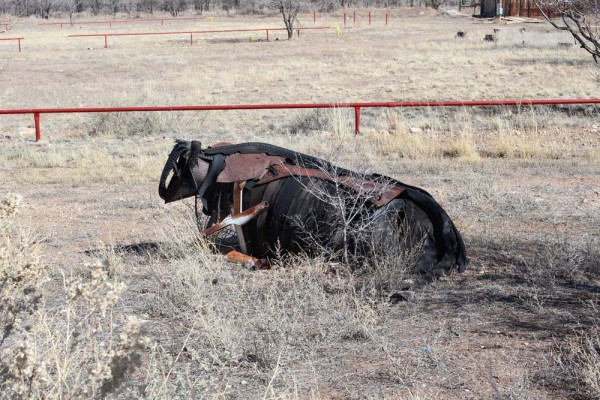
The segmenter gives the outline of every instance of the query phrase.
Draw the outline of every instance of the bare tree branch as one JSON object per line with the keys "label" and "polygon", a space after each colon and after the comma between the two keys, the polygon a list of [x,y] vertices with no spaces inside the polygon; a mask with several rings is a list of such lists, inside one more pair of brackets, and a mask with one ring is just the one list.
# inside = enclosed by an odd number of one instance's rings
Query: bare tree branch
{"label": "bare tree branch", "polygon": [[287,32],[288,36],[288,40],[292,38],[293,35],[294,25],[297,21],[297,16],[300,11],[306,6],[305,0],[271,0],[271,6],[276,9],[281,13]]}
{"label": "bare tree branch", "polygon": [[[584,50],[591,54],[596,63],[600,55],[600,32],[599,28],[600,20],[600,5],[594,0],[534,0],[537,7],[548,22],[554,27],[559,30],[568,31]],[[560,21],[551,18],[553,15],[558,15]]]}

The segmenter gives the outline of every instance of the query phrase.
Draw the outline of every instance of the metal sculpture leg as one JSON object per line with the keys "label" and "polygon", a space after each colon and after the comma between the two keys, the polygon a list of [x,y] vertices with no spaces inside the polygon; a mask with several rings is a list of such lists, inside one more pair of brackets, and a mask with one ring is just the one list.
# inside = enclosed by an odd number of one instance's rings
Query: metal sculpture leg
{"label": "metal sculpture leg", "polygon": [[231,215],[227,216],[219,222],[208,228],[203,233],[205,237],[227,227],[232,225],[235,229],[240,250],[247,255],[248,251],[242,228],[242,226],[257,216],[260,212],[268,207],[268,202],[262,202],[242,212],[242,199],[245,182],[235,182],[233,189],[233,203]]}
{"label": "metal sculpture leg", "polygon": [[[245,182],[234,182],[233,185],[234,186],[233,193],[233,211],[232,215],[237,215],[242,213],[242,205],[243,189],[245,185]],[[241,225],[235,224],[235,229],[237,236],[240,249],[244,254],[248,254],[246,243]]]}

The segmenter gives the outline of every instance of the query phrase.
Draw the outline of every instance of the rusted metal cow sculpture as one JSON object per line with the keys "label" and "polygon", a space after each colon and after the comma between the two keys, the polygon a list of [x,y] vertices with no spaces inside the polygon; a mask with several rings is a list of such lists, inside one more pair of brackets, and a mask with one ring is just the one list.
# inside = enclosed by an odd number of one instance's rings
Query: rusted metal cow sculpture
{"label": "rusted metal cow sculpture", "polygon": [[293,252],[326,250],[332,254],[346,252],[359,256],[362,261],[369,261],[374,255],[397,249],[417,249],[416,268],[423,272],[439,274],[455,268],[462,272],[468,264],[462,237],[445,211],[427,192],[385,176],[359,173],[337,167],[324,160],[265,143],[219,144],[203,149],[200,142],[178,140],[167,160],[160,179],[159,195],[167,203],[194,196],[201,201],[203,213],[210,217],[203,233],[208,236],[227,227],[234,227],[237,248],[244,253],[259,258],[272,256],[276,252]]}

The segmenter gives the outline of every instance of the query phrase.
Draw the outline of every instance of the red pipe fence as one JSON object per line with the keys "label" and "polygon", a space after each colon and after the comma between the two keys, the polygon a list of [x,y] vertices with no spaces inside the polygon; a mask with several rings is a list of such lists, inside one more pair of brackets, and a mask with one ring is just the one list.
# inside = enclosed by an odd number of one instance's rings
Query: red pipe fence
{"label": "red pipe fence", "polygon": [[19,37],[15,38],[0,38],[0,41],[11,41],[15,40],[18,41],[18,51],[21,52],[22,50],[21,44],[21,40],[22,40],[26,39],[22,37]]}
{"label": "red pipe fence", "polygon": [[[253,28],[251,29],[237,29],[215,30],[182,31],[158,32],[144,32],[122,33],[106,33],[84,34],[67,35],[67,37],[73,38],[82,37],[104,37],[104,48],[108,48],[108,37],[129,36],[144,36],[167,35],[190,35],[190,45],[193,45],[193,35],[196,34],[223,33],[246,32],[266,32],[266,41],[269,41],[269,31],[285,31],[287,28]],[[339,38],[339,27],[335,26],[322,26],[320,27],[306,27],[294,28],[298,35],[299,36],[301,30],[311,30],[336,29],[336,34]]]}
{"label": "red pipe fence", "polygon": [[39,23],[38,26],[43,26],[60,25],[61,29],[62,29],[64,25],[79,25],[102,24],[107,24],[112,28],[112,24],[123,23],[137,23],[156,22],[160,22],[163,27],[165,20],[166,22],[188,20],[193,20],[210,19],[212,23],[214,16],[198,16],[196,17],[182,17],[170,18],[148,19],[133,19],[117,20],[119,19],[111,20],[85,21],[63,21],[55,22]]}
{"label": "red pipe fence", "polygon": [[8,109],[0,110],[0,115],[34,114],[36,141],[41,139],[40,114],[96,113],[121,112],[198,111],[257,110],[290,109],[314,109],[337,108],[353,108],[355,112],[355,133],[360,134],[360,117],[362,108],[392,108],[415,107],[471,107],[494,106],[518,106],[553,105],[600,104],[600,97],[591,99],[541,99],[519,100],[488,100],[466,101],[415,101],[393,102],[370,102],[336,103],[260,104],[218,105],[190,106],[152,106],[130,107],[101,107],[79,108],[43,108],[21,109]]}
{"label": "red pipe fence", "polygon": [[[368,26],[372,25],[372,21],[375,16],[376,15],[369,10],[368,13]],[[353,25],[355,26],[357,22],[357,17],[356,10],[352,12]],[[343,13],[343,19],[344,27],[346,27],[348,18],[347,13]],[[385,14],[385,25],[388,26],[389,20],[389,16],[387,12]]]}

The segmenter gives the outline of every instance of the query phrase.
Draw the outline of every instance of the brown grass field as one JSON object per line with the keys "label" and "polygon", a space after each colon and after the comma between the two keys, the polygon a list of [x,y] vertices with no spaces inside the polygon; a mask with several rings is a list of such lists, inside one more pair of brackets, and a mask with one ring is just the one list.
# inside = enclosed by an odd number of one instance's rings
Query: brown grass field
{"label": "brown grass field", "polygon": [[[0,197],[1,242],[0,323],[17,314],[13,330],[0,344],[0,398],[37,398],[394,399],[600,399],[600,251],[600,109],[590,106],[552,107],[363,110],[362,135],[354,137],[352,109],[305,110],[42,115],[42,142],[34,143],[33,116],[0,116]],[[384,10],[376,10],[372,26],[366,25],[366,12],[336,38],[333,30],[306,32],[288,42],[281,33],[266,42],[263,33],[199,35],[192,47],[187,36],[112,37],[106,50],[102,38],[65,38],[66,34],[282,26],[279,16],[215,16],[214,21],[180,22],[161,27],[149,25],[43,27],[34,19],[18,19],[2,37],[25,36],[21,54],[13,42],[0,42],[0,108],[67,107],[425,100],[459,100],[599,97],[598,68],[583,50],[558,46],[573,39],[543,23],[511,23],[476,19],[414,8],[390,11],[390,27],[384,27]],[[199,240],[191,203],[163,205],[157,193],[158,177],[175,138],[200,140],[207,145],[220,141],[264,141],[326,158],[343,166],[386,174],[429,191],[446,209],[464,236],[470,263],[468,270],[430,281],[403,269],[352,273],[344,266],[305,256],[282,260],[270,271],[250,271],[224,261]],[[318,25],[342,24],[342,12],[319,16]],[[391,302],[391,294],[405,292],[408,301]],[[302,15],[301,26],[312,26],[312,15]],[[495,44],[482,39],[499,28]],[[373,290],[376,281],[385,281],[385,290]],[[455,37],[459,29],[468,32],[465,39]]]}

